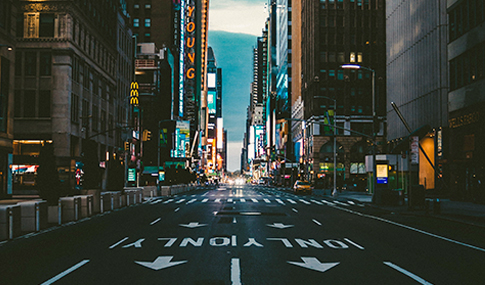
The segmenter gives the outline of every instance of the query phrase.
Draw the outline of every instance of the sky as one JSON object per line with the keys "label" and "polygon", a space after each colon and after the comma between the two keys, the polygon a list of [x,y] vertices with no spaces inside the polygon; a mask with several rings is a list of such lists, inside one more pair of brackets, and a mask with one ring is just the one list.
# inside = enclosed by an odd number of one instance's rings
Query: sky
{"label": "sky", "polygon": [[252,50],[256,43],[257,36],[261,36],[265,21],[268,16],[266,5],[267,0],[211,0],[209,11],[209,27],[208,44],[213,48],[217,66],[222,68],[222,108],[224,123],[224,128],[228,133],[228,163],[227,167],[228,171],[240,170],[240,160],[242,144],[250,96],[250,86],[253,74],[252,65]]}

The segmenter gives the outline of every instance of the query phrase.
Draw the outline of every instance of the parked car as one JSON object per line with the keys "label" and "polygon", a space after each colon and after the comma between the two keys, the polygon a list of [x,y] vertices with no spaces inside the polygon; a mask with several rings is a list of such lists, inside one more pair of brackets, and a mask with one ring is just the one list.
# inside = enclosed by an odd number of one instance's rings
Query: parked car
{"label": "parked car", "polygon": [[302,192],[305,193],[312,194],[313,187],[311,185],[308,181],[298,180],[297,180],[294,185],[293,188],[295,194],[302,193]]}

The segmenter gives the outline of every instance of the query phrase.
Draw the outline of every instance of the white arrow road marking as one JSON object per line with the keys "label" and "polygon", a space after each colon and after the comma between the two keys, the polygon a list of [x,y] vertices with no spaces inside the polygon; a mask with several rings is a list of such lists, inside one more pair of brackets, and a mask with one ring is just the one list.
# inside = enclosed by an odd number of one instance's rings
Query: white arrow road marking
{"label": "white arrow road marking", "polygon": [[232,258],[231,261],[231,284],[236,285],[241,285],[240,266],[240,262],[239,258]]}
{"label": "white arrow road marking", "polygon": [[297,202],[295,202],[295,201],[291,199],[287,199],[287,201],[288,201],[292,204],[297,204]]}
{"label": "white arrow road marking", "polygon": [[317,258],[313,257],[302,257],[300,258],[304,261],[302,262],[297,262],[287,261],[288,263],[299,266],[309,269],[317,271],[324,272],[338,265],[339,263],[340,262],[330,263],[321,263]]}
{"label": "white arrow road marking", "polygon": [[285,205],[285,203],[280,199],[275,199],[277,202],[283,205]]}
{"label": "white arrow road marking", "polygon": [[86,260],[88,259],[82,261],[70,268],[52,278],[48,280],[41,284],[42,285],[48,285],[52,284],[70,273],[76,270],[82,266],[86,264],[90,261],[90,260]]}
{"label": "white arrow road marking", "polygon": [[318,221],[314,219],[312,221],[315,223],[319,226],[323,225]]}
{"label": "white arrow road marking", "polygon": [[421,284],[432,285],[432,283],[428,282],[427,281],[412,273],[390,262],[384,262],[384,264],[406,275]]}
{"label": "white arrow road marking", "polygon": [[190,228],[195,228],[200,227],[207,226],[207,224],[200,224],[197,222],[192,222],[188,224],[179,224],[180,226]]}
{"label": "white arrow road marking", "polygon": [[271,224],[267,224],[267,226],[276,228],[281,229],[289,228],[295,226],[293,225],[285,225],[282,223],[275,223]]}
{"label": "white arrow road marking", "polygon": [[138,264],[157,271],[161,269],[162,269],[189,262],[187,260],[183,261],[170,262],[173,258],[173,256],[160,256],[152,262],[134,261]]}
{"label": "white arrow road marking", "polygon": [[255,203],[259,203],[257,199],[253,198],[250,199]]}

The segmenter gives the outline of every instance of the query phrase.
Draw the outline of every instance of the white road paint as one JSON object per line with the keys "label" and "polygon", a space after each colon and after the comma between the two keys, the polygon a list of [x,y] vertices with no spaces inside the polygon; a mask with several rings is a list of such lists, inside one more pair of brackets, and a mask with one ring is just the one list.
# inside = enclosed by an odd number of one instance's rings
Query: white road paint
{"label": "white road paint", "polygon": [[353,201],[349,200],[346,202],[352,205],[356,205],[355,204]]}
{"label": "white road paint", "polygon": [[50,279],[41,284],[42,285],[49,285],[59,280],[65,276],[81,267],[86,264],[91,260],[84,260],[75,265],[61,273]]}
{"label": "white road paint", "polygon": [[207,224],[200,224],[197,222],[192,222],[188,224],[180,224],[178,225],[184,227],[189,228],[195,228],[200,227],[207,226]]}
{"label": "white road paint", "polygon": [[263,201],[267,203],[271,203],[269,199],[264,198]]}
{"label": "white road paint", "polygon": [[283,205],[285,205],[285,203],[280,199],[275,199],[277,202]]}
{"label": "white road paint", "polygon": [[271,224],[267,224],[267,226],[280,229],[284,229],[292,227],[294,227],[294,225],[286,225],[282,223],[275,223]]}
{"label": "white road paint", "polygon": [[192,199],[186,203],[189,204],[196,202],[194,201],[197,201],[197,199],[196,199]]}
{"label": "white road paint", "polygon": [[312,202],[318,205],[324,205],[320,202],[318,201],[311,199],[313,200],[309,200]]}
{"label": "white road paint", "polygon": [[318,221],[314,219],[312,219],[313,222],[319,226],[323,225]]}
{"label": "white road paint", "polygon": [[250,199],[255,203],[259,203],[259,201],[257,199],[253,198]]}
{"label": "white road paint", "polygon": [[334,201],[335,204],[336,202],[336,204],[348,207],[351,206],[347,204],[339,201]]}
{"label": "white road paint", "polygon": [[155,261],[151,262],[136,261],[134,262],[140,265],[151,269],[157,271],[166,268],[186,263],[189,261],[182,261],[170,262],[173,258],[173,256],[159,256]]}
{"label": "white road paint", "polygon": [[200,202],[205,203],[210,199],[206,198],[204,199]]}
{"label": "white road paint", "polygon": [[311,204],[311,203],[305,200],[301,199],[298,200],[301,201],[303,203],[308,205]]}
{"label": "white road paint", "polygon": [[231,284],[236,285],[241,285],[241,277],[240,266],[240,262],[239,258],[232,258],[231,261]]}
{"label": "white road paint", "polygon": [[339,209],[359,216],[368,218],[376,220],[387,223],[407,229],[426,235],[443,240],[456,244],[470,248],[480,251],[485,252],[485,249],[479,247],[464,243],[444,237],[437,235],[421,230],[395,222],[378,217],[373,216],[354,211],[349,209],[337,207]]}
{"label": "white road paint", "polygon": [[109,249],[113,249],[114,248],[128,239],[128,237],[126,237],[116,243],[110,246]]}
{"label": "white road paint", "polygon": [[232,223],[235,224],[237,223],[237,221],[235,217],[234,216]]}
{"label": "white road paint", "polygon": [[233,201],[232,197],[231,199],[230,197],[227,201],[228,203],[232,203]]}
{"label": "white road paint", "polygon": [[154,225],[155,224],[161,220],[161,218],[159,218],[150,223],[150,225]]}
{"label": "white road paint", "polygon": [[295,202],[295,201],[291,199],[287,199],[287,201],[288,201],[292,204],[297,204],[297,202]]}
{"label": "white road paint", "polygon": [[142,239],[138,239],[137,241],[130,244],[128,244],[122,247],[123,248],[127,248],[131,247],[140,248],[142,247],[142,242],[146,239],[144,238],[140,238]]}
{"label": "white road paint", "polygon": [[174,212],[178,212],[180,210],[180,206],[178,209],[177,207],[174,211]]}
{"label": "white road paint", "polygon": [[239,200],[244,203],[246,202],[246,199],[242,198]]}
{"label": "white road paint", "polygon": [[325,200],[321,200],[322,202],[330,206],[335,206],[335,204],[331,202]]}
{"label": "white road paint", "polygon": [[301,258],[303,262],[300,262],[286,261],[290,264],[317,271],[322,272],[324,272],[338,265],[339,263],[340,262],[330,263],[321,263],[317,258],[313,257],[301,257]]}
{"label": "white road paint", "polygon": [[221,203],[221,199],[217,198],[219,199],[215,199],[216,204],[217,203]]}
{"label": "white road paint", "polygon": [[292,208],[292,211],[296,212],[297,214],[298,212],[298,210],[294,208]]}
{"label": "white road paint", "polygon": [[173,201],[174,201],[174,199],[170,199],[164,202],[163,203],[163,204],[167,204]]}
{"label": "white road paint", "polygon": [[179,204],[184,202],[185,201],[187,200],[185,199],[181,199],[177,201],[176,204]]}
{"label": "white road paint", "polygon": [[427,281],[412,273],[390,262],[384,262],[384,264],[404,274],[413,279],[417,282],[424,285],[432,285],[432,283],[428,282]]}
{"label": "white road paint", "polygon": [[343,239],[352,245],[358,248],[359,249],[364,250],[364,247],[363,247],[347,238],[345,238]]}

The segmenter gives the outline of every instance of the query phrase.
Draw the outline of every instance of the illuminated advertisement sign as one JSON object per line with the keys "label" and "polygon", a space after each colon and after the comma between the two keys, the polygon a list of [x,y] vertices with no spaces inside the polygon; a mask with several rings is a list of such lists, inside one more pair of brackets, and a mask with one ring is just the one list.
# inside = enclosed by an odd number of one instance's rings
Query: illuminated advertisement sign
{"label": "illuminated advertisement sign", "polygon": [[223,119],[221,118],[217,118],[217,149],[223,149],[223,145],[224,141],[223,140],[224,135],[223,126]]}
{"label": "illuminated advertisement sign", "polygon": [[216,74],[214,73],[208,73],[207,78],[208,76],[207,87],[210,88],[216,88]]}
{"label": "illuminated advertisement sign", "polygon": [[208,97],[207,102],[208,106],[209,114],[215,114],[216,112],[216,92],[214,91],[208,91]]}
{"label": "illuminated advertisement sign", "polygon": [[172,150],[172,157],[179,158],[183,157],[187,157],[190,150],[190,122],[188,121],[177,121],[176,123],[175,136],[175,149]]}
{"label": "illuminated advertisement sign", "polygon": [[257,125],[254,127],[255,133],[255,147],[256,155],[257,157],[261,157],[264,153],[265,155],[264,146],[264,129],[263,125]]}
{"label": "illuminated advertisement sign", "polygon": [[180,3],[180,24],[181,22],[180,31],[180,43],[179,66],[179,116],[183,117],[184,103],[184,58],[185,50],[184,46],[185,36],[185,0],[181,0]]}
{"label": "illuminated advertisement sign", "polygon": [[377,170],[376,176],[377,180],[377,184],[387,184],[388,182],[388,164],[380,164],[376,163],[376,172]]}

